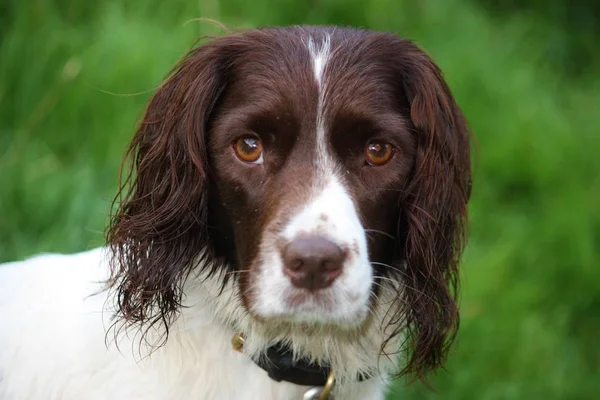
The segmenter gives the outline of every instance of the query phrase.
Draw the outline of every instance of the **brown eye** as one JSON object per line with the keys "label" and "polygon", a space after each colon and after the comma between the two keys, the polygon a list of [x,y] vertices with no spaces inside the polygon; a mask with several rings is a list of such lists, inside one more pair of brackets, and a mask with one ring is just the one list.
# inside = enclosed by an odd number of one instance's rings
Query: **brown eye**
{"label": "brown eye", "polygon": [[386,164],[391,158],[394,152],[394,149],[392,145],[388,143],[380,141],[372,141],[367,144],[365,149],[365,153],[368,164],[375,166],[380,166]]}
{"label": "brown eye", "polygon": [[262,163],[262,157],[263,149],[262,142],[258,138],[250,136],[245,136],[237,139],[233,146],[236,154],[239,159],[247,163],[253,163],[258,164]]}

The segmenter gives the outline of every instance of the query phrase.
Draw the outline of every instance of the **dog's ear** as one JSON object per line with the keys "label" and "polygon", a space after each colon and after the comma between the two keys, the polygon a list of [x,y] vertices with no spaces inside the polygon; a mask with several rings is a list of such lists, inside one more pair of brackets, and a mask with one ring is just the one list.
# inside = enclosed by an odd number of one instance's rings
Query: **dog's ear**
{"label": "dog's ear", "polygon": [[458,264],[465,242],[467,215],[467,206],[471,187],[470,138],[466,122],[438,68],[428,56],[408,41],[401,41],[394,58],[399,74],[403,101],[408,107],[408,112],[417,140],[417,149],[414,173],[408,188],[399,226],[403,243],[398,247],[403,249],[406,266],[405,274],[398,278],[405,283],[402,289],[405,306],[402,311],[408,325],[406,329],[409,358],[403,373],[426,380],[425,374],[443,364],[458,329],[459,317],[457,302],[459,281]]}
{"label": "dog's ear", "polygon": [[108,284],[115,293],[118,320],[128,325],[163,323],[168,333],[168,327],[180,307],[183,282],[199,259],[208,256],[211,246],[207,224],[208,179],[209,169],[207,162],[207,128],[214,106],[226,85],[228,64],[232,58],[231,49],[234,39],[230,37],[222,37],[191,51],[177,64],[169,78],[161,85],[150,101],[126,155],[126,167],[119,193],[115,199],[114,210],[107,232],[107,243],[111,250],[111,277]]}

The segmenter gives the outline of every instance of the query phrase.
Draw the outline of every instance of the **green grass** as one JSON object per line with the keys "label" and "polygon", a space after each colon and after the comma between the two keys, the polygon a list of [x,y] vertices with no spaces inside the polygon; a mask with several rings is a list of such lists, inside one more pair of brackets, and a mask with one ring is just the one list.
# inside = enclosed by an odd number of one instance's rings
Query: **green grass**
{"label": "green grass", "polygon": [[443,70],[477,137],[474,156],[475,176],[470,240],[463,264],[462,326],[446,370],[433,377],[435,393],[418,384],[406,388],[399,382],[389,399],[596,399],[600,376],[600,203],[600,72],[599,59],[578,78],[563,75],[562,68],[538,48],[548,48],[549,30],[553,38],[564,34],[532,14],[495,18],[468,1],[329,0],[318,2],[247,0],[207,1],[145,1],[79,2],[74,0],[13,2],[0,6],[0,236],[0,262],[42,252],[73,252],[101,244],[110,200],[115,193],[121,156],[153,88],[200,34],[220,32],[208,23],[186,21],[199,17],[215,18],[234,28],[305,23],[347,24],[392,31],[415,40],[433,56]]}

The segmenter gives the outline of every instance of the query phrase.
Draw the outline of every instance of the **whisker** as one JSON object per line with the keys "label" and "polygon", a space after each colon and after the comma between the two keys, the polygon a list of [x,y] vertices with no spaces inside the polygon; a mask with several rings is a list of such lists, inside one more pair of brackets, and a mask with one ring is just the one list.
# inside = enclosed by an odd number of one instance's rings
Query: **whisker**
{"label": "whisker", "polygon": [[368,228],[363,230],[368,233],[378,233],[382,235],[386,236],[393,240],[395,239],[395,236],[383,231],[375,229]]}
{"label": "whisker", "polygon": [[232,275],[237,274],[248,273],[251,271],[248,269],[244,270],[238,270],[230,271],[224,274],[227,275]]}
{"label": "whisker", "polygon": [[371,264],[383,266],[387,268],[391,269],[398,272],[403,275],[407,277],[407,278],[411,278],[411,276],[401,269],[397,267],[392,266],[392,265],[379,262],[370,262]]}
{"label": "whisker", "polygon": [[[374,290],[370,290],[370,296],[372,296],[379,302],[381,301],[380,297],[376,294]],[[374,282],[375,283],[379,285],[380,287],[381,285],[381,284]]]}
{"label": "whisker", "polygon": [[427,298],[436,304],[436,305],[441,306],[441,304],[436,300],[430,296],[423,292],[411,286],[406,284],[403,282],[395,280],[390,278],[379,276],[378,275],[377,279],[388,281],[393,283],[402,285],[402,286],[415,292],[422,296],[426,297]]}
{"label": "whisker", "polygon": [[[374,281],[373,284],[383,289],[387,289],[388,287],[381,283],[377,282]],[[395,299],[391,299],[387,302],[383,302],[380,304],[393,304],[395,301]],[[377,299],[380,301],[382,301],[379,298]]]}
{"label": "whisker", "polygon": [[410,194],[410,191],[409,191],[405,189],[384,188],[383,188],[375,188],[379,191],[397,192],[403,194]]}
{"label": "whisker", "polygon": [[378,316],[375,310],[372,309],[372,307],[369,307],[367,310],[370,315],[373,316],[376,320]]}

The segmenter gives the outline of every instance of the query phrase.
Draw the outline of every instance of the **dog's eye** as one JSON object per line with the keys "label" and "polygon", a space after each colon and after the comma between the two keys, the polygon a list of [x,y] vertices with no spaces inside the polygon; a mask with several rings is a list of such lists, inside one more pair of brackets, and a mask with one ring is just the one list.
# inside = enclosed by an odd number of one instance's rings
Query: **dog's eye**
{"label": "dog's eye", "polygon": [[239,159],[244,162],[249,163],[257,164],[261,164],[263,160],[263,148],[261,140],[255,137],[251,136],[245,136],[236,140],[233,146],[236,154]]}
{"label": "dog's eye", "polygon": [[365,149],[366,160],[369,165],[377,166],[381,166],[385,164],[390,161],[394,152],[394,148],[391,144],[381,141],[374,140],[368,143]]}

